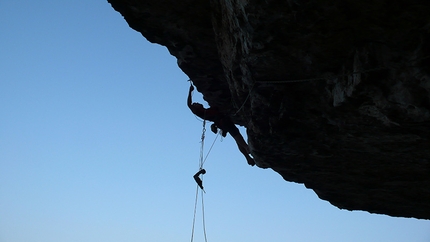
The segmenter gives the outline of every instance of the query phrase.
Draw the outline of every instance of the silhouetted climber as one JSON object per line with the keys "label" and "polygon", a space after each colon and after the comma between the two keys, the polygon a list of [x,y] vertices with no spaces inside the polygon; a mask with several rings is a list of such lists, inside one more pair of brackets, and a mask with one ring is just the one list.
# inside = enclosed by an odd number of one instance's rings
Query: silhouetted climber
{"label": "silhouetted climber", "polygon": [[202,190],[204,190],[203,186],[202,181],[199,176],[200,174],[204,174],[206,173],[205,169],[201,169],[193,176],[194,178],[194,179],[198,185]]}
{"label": "silhouetted climber", "polygon": [[241,153],[245,156],[249,165],[254,166],[255,162],[251,156],[250,158],[250,153],[249,148],[243,137],[240,133],[238,129],[235,125],[231,120],[230,117],[221,112],[217,107],[204,108],[202,104],[198,103],[192,103],[192,99],[191,94],[194,89],[193,85],[191,84],[188,95],[187,104],[191,111],[200,118],[214,122],[215,123],[211,125],[211,129],[215,134],[218,128],[222,130],[222,135],[225,137],[228,132],[235,140]]}

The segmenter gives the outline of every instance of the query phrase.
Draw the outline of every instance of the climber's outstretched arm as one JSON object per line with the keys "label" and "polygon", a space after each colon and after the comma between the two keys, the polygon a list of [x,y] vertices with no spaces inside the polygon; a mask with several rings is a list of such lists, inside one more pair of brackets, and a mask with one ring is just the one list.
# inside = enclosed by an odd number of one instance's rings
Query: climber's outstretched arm
{"label": "climber's outstretched arm", "polygon": [[189,90],[187,101],[187,105],[191,110],[192,106],[192,99],[191,94],[194,89],[194,87],[191,83]]}

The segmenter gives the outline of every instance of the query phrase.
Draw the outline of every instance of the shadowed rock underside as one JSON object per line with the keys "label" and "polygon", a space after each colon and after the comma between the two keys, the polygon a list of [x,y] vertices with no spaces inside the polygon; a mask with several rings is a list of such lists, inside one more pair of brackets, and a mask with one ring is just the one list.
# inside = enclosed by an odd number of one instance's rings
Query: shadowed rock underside
{"label": "shadowed rock underside", "polygon": [[344,0],[211,0],[207,1],[187,0],[109,0],[115,10],[121,13],[130,26],[151,42],[163,45],[178,59],[178,66],[191,78],[210,106],[217,106],[230,115],[236,123],[247,128],[248,141],[257,165],[262,168],[270,168],[279,173],[285,180],[303,184],[314,191],[321,198],[342,209],[366,211],[394,216],[430,219],[430,16],[430,1],[378,0],[366,1]]}

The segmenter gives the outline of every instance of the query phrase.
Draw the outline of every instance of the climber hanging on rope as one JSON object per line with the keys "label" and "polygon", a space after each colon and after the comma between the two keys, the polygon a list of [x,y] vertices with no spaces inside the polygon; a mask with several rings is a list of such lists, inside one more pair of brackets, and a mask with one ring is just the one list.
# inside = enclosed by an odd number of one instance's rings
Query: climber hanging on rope
{"label": "climber hanging on rope", "polygon": [[249,148],[243,137],[240,133],[238,129],[228,116],[224,114],[216,107],[204,108],[202,104],[198,103],[193,103],[191,95],[194,87],[191,83],[189,90],[187,104],[191,111],[197,116],[205,120],[209,120],[215,123],[211,125],[211,129],[215,134],[218,128],[222,131],[222,135],[225,137],[228,132],[235,140],[238,147],[240,151],[245,157],[249,165],[254,166],[255,164],[253,158],[249,155],[250,153]]}

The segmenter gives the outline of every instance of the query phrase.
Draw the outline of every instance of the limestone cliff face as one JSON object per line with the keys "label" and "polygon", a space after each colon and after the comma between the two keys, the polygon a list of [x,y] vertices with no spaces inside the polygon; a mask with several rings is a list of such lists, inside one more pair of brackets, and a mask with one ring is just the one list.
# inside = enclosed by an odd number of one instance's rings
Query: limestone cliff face
{"label": "limestone cliff face", "polygon": [[246,127],[252,153],[258,166],[272,169],[282,175],[285,180],[300,183],[315,191],[319,197],[342,209],[367,211],[395,216],[430,219],[430,1],[406,0],[377,0],[367,1],[345,0],[185,0],[109,0],[115,10],[121,13],[132,28],[142,33],[149,41],[166,46],[178,60],[178,65],[193,81],[210,105],[219,107],[231,114],[235,122]]}

